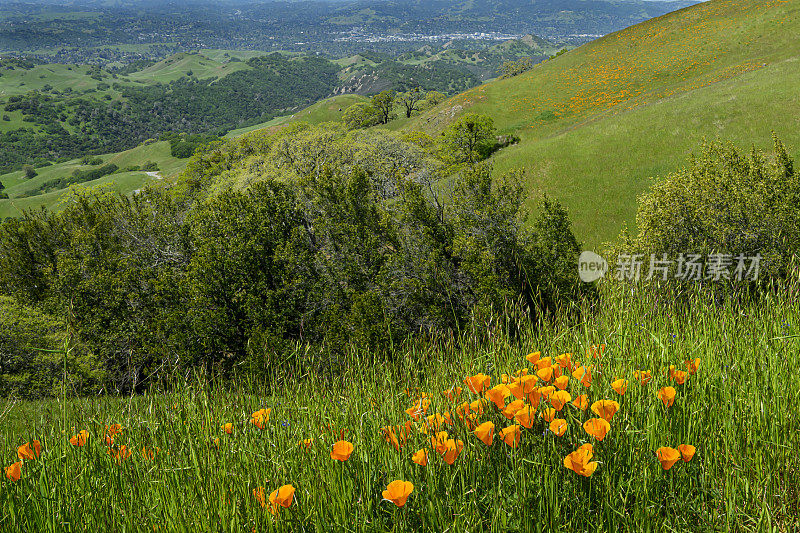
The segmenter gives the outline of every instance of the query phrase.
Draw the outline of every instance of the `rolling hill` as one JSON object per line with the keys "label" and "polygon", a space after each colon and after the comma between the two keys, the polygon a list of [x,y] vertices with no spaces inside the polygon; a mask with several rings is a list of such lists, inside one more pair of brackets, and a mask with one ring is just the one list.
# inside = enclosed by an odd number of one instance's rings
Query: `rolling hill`
{"label": "rolling hill", "polygon": [[616,238],[623,226],[634,222],[637,196],[646,191],[653,177],[661,176],[683,165],[704,138],[730,140],[741,146],[770,147],[772,130],[800,157],[800,39],[800,1],[710,0],[631,27],[589,43],[534,67],[530,72],[513,78],[487,83],[456,96],[410,121],[397,121],[391,127],[438,132],[466,111],[489,114],[501,132],[519,134],[522,142],[498,153],[493,160],[497,172],[524,166],[531,199],[540,191],[560,200],[569,208],[577,236],[591,247]]}

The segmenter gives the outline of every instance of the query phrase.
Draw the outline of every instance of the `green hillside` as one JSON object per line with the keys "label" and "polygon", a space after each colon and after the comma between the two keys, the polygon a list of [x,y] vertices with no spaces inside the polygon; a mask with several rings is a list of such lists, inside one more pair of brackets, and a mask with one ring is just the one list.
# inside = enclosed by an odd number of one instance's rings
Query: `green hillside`
{"label": "green hillside", "polygon": [[204,54],[178,53],[137,72],[132,73],[128,77],[134,82],[139,81],[149,83],[168,83],[189,75],[202,79],[215,78],[221,78],[233,72],[250,68],[244,61],[229,62],[221,58],[215,60]]}
{"label": "green hillside", "polygon": [[800,1],[752,2],[738,0],[711,0],[606,36],[539,65],[524,75],[482,85],[459,95],[402,126],[437,132],[466,111],[491,115],[502,132],[516,132],[522,139],[520,144],[502,151],[494,158],[497,170],[525,166],[531,197],[541,191],[559,199],[569,208],[578,237],[590,246],[614,239],[625,223],[633,224],[637,196],[647,190],[651,177],[662,175],[682,165],[703,137],[729,139],[744,146],[768,147],[773,129],[794,151],[800,155],[800,104],[796,89],[800,84]]}

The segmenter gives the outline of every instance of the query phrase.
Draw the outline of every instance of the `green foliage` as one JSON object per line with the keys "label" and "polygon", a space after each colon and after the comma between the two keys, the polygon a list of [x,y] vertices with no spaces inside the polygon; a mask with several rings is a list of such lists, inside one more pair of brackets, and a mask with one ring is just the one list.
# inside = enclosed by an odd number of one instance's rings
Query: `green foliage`
{"label": "green foliage", "polygon": [[394,110],[396,99],[396,92],[392,90],[386,90],[372,97],[371,101],[371,105],[376,111],[380,119],[380,124],[387,124],[396,117]]}
{"label": "green foliage", "polygon": [[350,129],[359,129],[374,126],[381,123],[382,119],[375,107],[370,103],[365,102],[361,102],[352,105],[345,110],[342,119],[345,125]]}
{"label": "green foliage", "polygon": [[730,144],[704,143],[699,157],[692,157],[690,164],[656,183],[648,194],[642,196],[637,216],[638,237],[627,243],[637,252],[676,259],[680,254],[730,254],[734,262],[731,273],[736,266],[736,255],[762,255],[760,280],[787,279],[792,259],[800,248],[800,180],[782,143],[775,136],[773,152],[767,154],[753,149],[747,156]]}
{"label": "green foliage", "polygon": [[24,398],[38,398],[57,394],[62,391],[65,370],[69,392],[85,393],[94,388],[102,381],[102,372],[93,356],[73,347],[65,357],[67,333],[65,324],[61,320],[19,303],[12,298],[0,296],[0,396],[6,397],[12,394]]}
{"label": "green foliage", "polygon": [[508,61],[502,64],[498,72],[501,74],[501,79],[510,78],[526,72],[532,68],[533,68],[533,59],[529,58],[524,58],[514,61]]}
{"label": "green foliage", "polygon": [[30,165],[23,165],[23,171],[26,179],[31,179],[37,176],[38,174],[34,168]]}
{"label": "green foliage", "polygon": [[445,158],[455,163],[466,163],[473,164],[489,157],[494,148],[496,143],[494,122],[490,116],[470,113],[461,117],[447,128],[444,133],[443,145]]}

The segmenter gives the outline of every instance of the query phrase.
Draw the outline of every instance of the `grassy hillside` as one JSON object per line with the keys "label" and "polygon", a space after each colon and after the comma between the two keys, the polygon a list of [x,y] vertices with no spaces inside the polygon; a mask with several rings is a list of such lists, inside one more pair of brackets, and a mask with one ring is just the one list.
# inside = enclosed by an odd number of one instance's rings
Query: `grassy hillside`
{"label": "grassy hillside", "polygon": [[711,0],[606,36],[539,65],[524,75],[479,86],[406,123],[403,127],[437,132],[465,111],[491,114],[501,132],[516,132],[523,141],[518,145],[500,152],[494,161],[498,170],[525,166],[531,195],[541,191],[560,199],[570,210],[578,236],[591,246],[616,238],[624,223],[633,223],[637,196],[647,189],[651,177],[664,174],[681,165],[703,137],[729,139],[743,145],[769,146],[773,129],[800,155],[800,105],[796,90],[800,77],[800,1],[752,2],[740,0]]}
{"label": "grassy hillside", "polygon": [[233,72],[250,68],[244,61],[229,62],[222,58],[215,60],[203,54],[180,53],[169,57],[140,71],[133,73],[128,76],[131,80],[152,83],[160,82],[165,83],[179,79],[187,75],[192,75],[199,79],[216,78],[221,78]]}
{"label": "grassy hillside", "polygon": [[[187,160],[176,159],[170,155],[169,142],[163,141],[141,146],[124,152],[100,156],[104,163],[114,163],[121,169],[134,165],[141,165],[149,161],[157,163],[159,167],[159,178],[141,171],[120,172],[77,185],[81,187],[91,187],[106,184],[114,190],[124,194],[129,194],[149,183],[157,182],[163,179],[168,180],[178,174],[185,167]],[[0,181],[5,187],[4,191],[9,195],[9,199],[0,199],[0,219],[11,216],[19,216],[23,210],[42,207],[57,208],[59,201],[67,194],[68,189],[59,190],[33,196],[26,196],[48,180],[69,176],[75,169],[87,169],[93,167],[82,165],[78,159],[37,169],[38,176],[27,180],[21,170],[0,176]]]}

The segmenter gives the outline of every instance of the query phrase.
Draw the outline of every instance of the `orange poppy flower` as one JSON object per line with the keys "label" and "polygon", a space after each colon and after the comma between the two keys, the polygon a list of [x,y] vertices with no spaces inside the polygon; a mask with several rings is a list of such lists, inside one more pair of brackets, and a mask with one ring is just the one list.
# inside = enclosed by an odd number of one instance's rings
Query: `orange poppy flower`
{"label": "orange poppy flower", "polygon": [[677,448],[680,453],[682,458],[685,462],[689,462],[695,454],[696,450],[695,446],[684,444],[680,444]]}
{"label": "orange poppy flower", "polygon": [[589,406],[588,396],[584,394],[580,395],[573,400],[572,403],[575,407],[583,411],[587,410]]}
{"label": "orange poppy flower", "polygon": [[641,385],[645,385],[652,381],[652,371],[647,371],[635,370],[635,374]]}
{"label": "orange poppy flower", "polygon": [[619,409],[619,403],[612,400],[601,400],[594,402],[591,406],[591,411],[607,421],[611,421],[614,415]]}
{"label": "orange poppy flower", "polygon": [[443,458],[446,463],[450,465],[454,463],[456,459],[463,449],[464,445],[463,441],[459,440],[449,439],[446,443],[446,448],[443,454]]}
{"label": "orange poppy flower", "polygon": [[626,392],[628,387],[628,381],[624,379],[618,379],[613,381],[611,385],[614,391],[623,396]]}
{"label": "orange poppy flower", "polygon": [[89,434],[87,430],[81,430],[78,434],[71,437],[69,441],[71,445],[79,447],[85,446],[89,438]]}
{"label": "orange poppy flower", "polygon": [[513,425],[505,428],[501,430],[501,435],[504,442],[509,446],[513,448],[517,447],[520,441],[521,437],[521,431],[519,425]]}
{"label": "orange poppy flower", "polygon": [[271,506],[270,510],[273,514],[277,514],[278,505],[287,508],[291,506],[295,492],[295,488],[290,484],[289,485],[285,485],[274,491],[270,494],[269,499]]}
{"label": "orange poppy flower", "polygon": [[700,358],[696,358],[693,360],[689,360],[685,361],[685,364],[687,368],[688,373],[691,374],[696,374],[699,368],[701,360]]}
{"label": "orange poppy flower", "polygon": [[587,349],[587,355],[595,358],[596,359],[600,359],[605,351],[606,346],[604,343],[599,345],[593,345]]}
{"label": "orange poppy flower", "polygon": [[660,447],[656,452],[659,461],[661,465],[664,470],[669,470],[681,457],[679,452],[675,449],[668,447]]}
{"label": "orange poppy flower", "polygon": [[387,426],[380,429],[385,440],[397,450],[399,451],[401,447],[401,443],[397,437],[394,427],[390,426]]}
{"label": "orange poppy flower", "polygon": [[348,460],[354,449],[354,445],[347,441],[341,440],[333,444],[330,455],[332,459],[344,462]]}
{"label": "orange poppy flower", "polygon": [[251,416],[251,421],[257,428],[262,429],[269,420],[271,412],[270,408],[262,409],[253,413]]}
{"label": "orange poppy flower", "polygon": [[494,423],[488,421],[481,424],[476,428],[474,432],[477,437],[488,446],[492,444],[495,427]]}
{"label": "orange poppy flower", "polygon": [[525,406],[519,410],[515,413],[514,417],[517,422],[523,426],[527,428],[531,428],[535,419],[535,409],[531,408],[531,406]]}
{"label": "orange poppy flower", "polygon": [[550,424],[549,428],[551,432],[552,432],[558,436],[563,436],[567,429],[567,421],[563,419],[553,419]]}
{"label": "orange poppy flower", "polygon": [[481,399],[471,402],[469,406],[472,412],[479,414],[483,414],[485,405],[486,405],[486,400]]}
{"label": "orange poppy flower", "polygon": [[590,462],[593,456],[593,449],[591,444],[585,444],[564,458],[563,463],[565,467],[585,477],[589,477],[596,469],[599,463],[595,462]]}
{"label": "orange poppy flower", "polygon": [[589,388],[591,385],[592,380],[592,376],[591,367],[582,367],[584,366],[576,368],[572,373],[572,376],[576,379],[580,380],[584,387]]}
{"label": "orange poppy flower", "polygon": [[536,386],[538,379],[535,375],[525,375],[519,378],[519,382],[522,386],[523,395],[526,395],[536,388]]}
{"label": "orange poppy flower", "polygon": [[676,390],[672,387],[668,386],[669,387],[664,387],[658,391],[658,397],[662,402],[665,406],[670,407],[673,405],[675,398],[676,394]]}
{"label": "orange poppy flower", "polygon": [[33,460],[39,457],[41,452],[41,444],[39,440],[35,440],[29,443],[26,443],[18,447],[17,453],[19,460]]}
{"label": "orange poppy flower", "polygon": [[442,454],[447,450],[447,442],[449,438],[447,431],[441,431],[431,438],[431,446],[437,453]]}
{"label": "orange poppy flower", "polygon": [[537,369],[538,370],[552,366],[552,358],[550,357],[546,357],[538,360],[534,363],[534,365]]}
{"label": "orange poppy flower", "polygon": [[570,393],[564,390],[560,390],[550,394],[549,400],[553,407],[557,411],[561,411],[566,404],[572,400]]}
{"label": "orange poppy flower", "polygon": [[557,414],[557,411],[553,408],[548,408],[543,410],[540,414],[540,415],[544,420],[548,422],[552,422],[552,420],[556,418]]}
{"label": "orange poppy flower", "polygon": [[254,489],[253,490],[253,494],[256,499],[260,504],[263,508],[266,504],[265,491],[265,487],[259,487]]}
{"label": "orange poppy flower", "polygon": [[104,438],[106,446],[110,447],[113,445],[114,441],[113,437],[112,437],[109,435],[105,435],[105,438]]}
{"label": "orange poppy flower", "polygon": [[555,359],[557,363],[560,367],[571,371],[573,366],[572,355],[571,353],[565,353],[556,357]]}
{"label": "orange poppy flower", "polygon": [[427,466],[428,462],[428,455],[426,449],[420,449],[412,455],[412,461],[417,464],[421,466]]}
{"label": "orange poppy flower", "polygon": [[119,433],[120,433],[123,428],[123,426],[122,425],[118,423],[114,423],[109,426],[106,426],[105,429],[106,434],[112,437]]}
{"label": "orange poppy flower", "polygon": [[536,388],[529,393],[527,397],[528,403],[534,408],[538,408],[541,401],[542,395],[540,389]]}
{"label": "orange poppy flower", "polygon": [[223,425],[222,426],[222,431],[226,433],[227,434],[232,434],[233,432],[233,424],[231,423],[227,423]]}
{"label": "orange poppy flower", "polygon": [[118,464],[123,462],[131,456],[132,452],[128,449],[126,445],[123,445],[118,448],[113,448],[109,447],[108,454],[111,455]]}
{"label": "orange poppy flower", "polygon": [[311,449],[313,443],[313,439],[312,438],[308,438],[306,439],[300,440],[297,445],[307,450]]}
{"label": "orange poppy flower", "polygon": [[515,380],[509,381],[507,386],[510,393],[518,399],[522,399],[524,396],[523,390],[524,390],[523,384],[518,380],[514,379]]}
{"label": "orange poppy flower", "polygon": [[610,430],[610,424],[605,418],[593,418],[586,421],[583,425],[585,431],[599,441],[603,440]]}
{"label": "orange poppy flower", "polygon": [[511,395],[509,387],[503,384],[500,384],[486,391],[485,396],[497,406],[497,408],[502,410],[505,406],[505,399]]}
{"label": "orange poppy flower", "polygon": [[534,364],[539,360],[541,356],[541,352],[540,351],[536,351],[531,353],[526,356],[526,360],[532,364]]}
{"label": "orange poppy flower", "polygon": [[18,461],[7,467],[6,466],[5,473],[6,477],[13,482],[15,482],[19,480],[21,476],[21,471],[22,461]]}
{"label": "orange poppy flower", "polygon": [[462,391],[462,387],[453,387],[441,393],[451,401],[455,401],[457,397],[461,395]]}
{"label": "orange poppy flower", "polygon": [[407,499],[414,489],[414,485],[410,482],[399,480],[395,480],[390,483],[382,493],[384,499],[393,502],[398,507],[403,507],[406,503]]}
{"label": "orange poppy flower", "polygon": [[539,387],[538,390],[539,394],[546,399],[549,399],[551,394],[557,389],[553,386],[551,385],[547,385],[549,386]]}
{"label": "orange poppy flower", "polygon": [[160,449],[156,447],[151,449],[146,449],[148,448],[144,447],[139,451],[141,451],[142,457],[149,460],[153,460],[157,454],[159,450]]}
{"label": "orange poppy flower", "polygon": [[[440,413],[435,413],[425,418],[425,428],[434,432],[438,432],[445,423],[448,423],[448,418]],[[410,432],[412,421],[407,421],[405,428],[406,433]],[[400,430],[399,426],[397,430]]]}
{"label": "orange poppy flower", "polygon": [[508,419],[512,419],[517,411],[523,408],[525,404],[523,400],[516,400],[511,402],[504,408],[502,412],[504,416]]}
{"label": "orange poppy flower", "polygon": [[491,379],[490,376],[481,373],[473,376],[468,377],[464,379],[464,383],[466,384],[469,391],[476,394],[483,392],[483,390],[489,387]]}
{"label": "orange poppy flower", "polygon": [[688,373],[684,371],[676,370],[672,373],[672,379],[679,385],[683,385],[688,377]]}
{"label": "orange poppy flower", "polygon": [[554,377],[554,367],[548,366],[537,370],[536,375],[545,382],[550,382]]}
{"label": "orange poppy flower", "polygon": [[411,407],[404,411],[415,420],[419,420],[420,416],[424,415],[427,411],[430,405],[430,400],[423,398],[418,401]]}
{"label": "orange poppy flower", "polygon": [[565,390],[569,383],[569,378],[567,375],[563,375],[559,377],[553,382],[556,387],[561,390]]}

